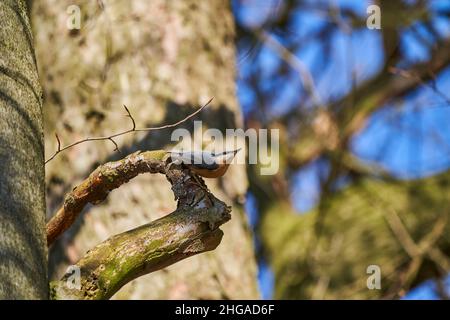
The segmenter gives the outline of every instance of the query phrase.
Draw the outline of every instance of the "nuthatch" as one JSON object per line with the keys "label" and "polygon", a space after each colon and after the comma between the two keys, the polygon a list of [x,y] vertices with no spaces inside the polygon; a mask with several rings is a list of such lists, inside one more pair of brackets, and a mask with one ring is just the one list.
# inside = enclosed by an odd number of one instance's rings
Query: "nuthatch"
{"label": "nuthatch", "polygon": [[217,178],[223,176],[227,170],[232,160],[240,149],[227,151],[216,154],[208,151],[170,151],[170,156],[173,164],[182,164],[200,176],[207,178]]}

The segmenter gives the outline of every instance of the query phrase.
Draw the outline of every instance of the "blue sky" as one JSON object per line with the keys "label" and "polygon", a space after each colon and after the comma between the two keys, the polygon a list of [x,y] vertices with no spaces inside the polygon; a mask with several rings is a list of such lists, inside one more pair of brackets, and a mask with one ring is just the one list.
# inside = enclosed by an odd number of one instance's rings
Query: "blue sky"
{"label": "blue sky", "polygon": [[[450,166],[450,91],[450,67],[438,76],[435,83],[440,94],[424,85],[395,105],[386,105],[371,117],[365,129],[352,140],[352,151],[361,161],[376,162],[401,179],[414,179],[435,174],[447,170]],[[381,36],[378,30],[361,29],[349,35],[339,31],[335,32],[331,40],[331,61],[326,69],[315,72],[315,62],[323,49],[319,41],[314,39],[294,53],[310,68],[319,95],[322,101],[328,101],[339,97],[351,90],[351,71],[356,72],[357,83],[369,78],[378,71],[384,60],[381,44]],[[252,110],[255,99],[254,91],[246,85],[245,79],[256,67],[260,72],[260,87],[274,94],[269,104],[270,115],[282,114],[291,108],[300,98],[302,83],[299,77],[293,75],[288,83],[280,83],[275,73],[281,61],[270,48],[264,47],[254,56],[242,51],[238,51],[238,95],[245,115]],[[292,191],[296,196],[296,207],[300,212],[305,212],[314,207],[319,197],[320,174],[327,169],[327,164],[317,160],[295,175]],[[244,0],[246,1],[234,1],[234,11],[237,18],[243,25],[255,27],[259,25],[277,11],[282,1]],[[302,39],[326,22],[320,13],[300,12],[296,14],[289,34],[272,34],[282,43],[288,43],[290,38]],[[410,64],[429,59],[429,51],[406,30],[401,37],[400,46]],[[259,279],[262,298],[271,298],[274,279],[269,267],[261,261]],[[431,281],[409,292],[406,298],[419,299],[431,299],[436,298]],[[347,1],[332,1],[336,6],[354,9],[360,16],[366,15],[366,8],[371,1],[345,0]],[[450,24],[448,20],[435,17],[432,22],[442,37],[450,37]],[[251,222],[255,224],[258,214],[254,199],[249,194],[247,208]],[[450,8],[450,1],[430,1],[428,6],[434,10],[441,8]],[[434,41],[424,28],[418,23],[417,30],[426,39]],[[450,288],[450,276],[446,282]]]}
{"label": "blue sky", "polygon": [[[405,295],[403,299],[408,300],[437,300],[440,298],[439,297],[436,293],[436,284],[432,281],[430,280],[425,282],[421,285],[411,290]],[[444,285],[447,289],[447,292],[450,292],[449,287],[450,289],[450,274],[444,281]]]}

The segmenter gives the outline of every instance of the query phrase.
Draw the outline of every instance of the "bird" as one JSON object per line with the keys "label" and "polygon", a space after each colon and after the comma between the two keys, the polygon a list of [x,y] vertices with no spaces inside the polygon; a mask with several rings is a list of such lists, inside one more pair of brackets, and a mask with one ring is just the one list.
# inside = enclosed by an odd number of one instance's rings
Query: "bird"
{"label": "bird", "polygon": [[172,162],[168,165],[177,164],[182,164],[198,175],[205,178],[218,178],[223,176],[226,172],[232,160],[241,148],[229,151],[225,151],[217,154],[212,152],[203,150],[197,151],[169,151],[170,157]]}

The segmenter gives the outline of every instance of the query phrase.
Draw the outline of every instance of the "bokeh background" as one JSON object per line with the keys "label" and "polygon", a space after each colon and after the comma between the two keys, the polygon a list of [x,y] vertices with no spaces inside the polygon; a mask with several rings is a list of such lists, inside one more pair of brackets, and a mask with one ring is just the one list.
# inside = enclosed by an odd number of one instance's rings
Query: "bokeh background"
{"label": "bokeh background", "polygon": [[[450,278],[445,278],[448,271],[448,226],[429,246],[443,249],[441,257],[432,257],[413,248],[432,233],[441,218],[447,221],[450,205],[448,201],[448,170],[450,166],[450,53],[449,48],[450,26],[450,1],[279,1],[235,0],[233,6],[238,28],[238,92],[247,127],[278,127],[283,131],[282,170],[275,180],[258,176],[257,171],[249,169],[251,185],[248,195],[248,210],[256,234],[259,262],[259,283],[264,298],[280,298],[369,297],[371,292],[358,292],[358,282],[364,281],[364,267],[370,264],[379,265],[383,274],[381,297],[430,298],[448,297]],[[381,30],[368,29],[365,22],[370,14],[366,8],[375,3],[381,8]]]}

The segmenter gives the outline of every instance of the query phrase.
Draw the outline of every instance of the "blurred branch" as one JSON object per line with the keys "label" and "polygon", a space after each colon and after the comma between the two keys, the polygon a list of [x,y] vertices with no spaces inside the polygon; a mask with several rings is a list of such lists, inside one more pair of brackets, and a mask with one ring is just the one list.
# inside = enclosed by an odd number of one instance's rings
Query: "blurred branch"
{"label": "blurred branch", "polygon": [[435,81],[435,77],[436,77],[434,73],[431,73],[430,78],[430,83],[425,82],[420,75],[419,75],[413,71],[410,71],[399,68],[393,67],[388,70],[392,73],[403,77],[407,79],[413,79],[425,87],[429,88],[430,89],[440,96],[447,104],[450,104],[450,98],[443,92],[437,88]]}
{"label": "blurred branch", "polygon": [[409,289],[421,267],[426,256],[428,256],[439,268],[443,274],[447,273],[450,265],[447,257],[440,251],[436,245],[436,243],[443,234],[448,219],[446,215],[437,220],[429,234],[427,234],[417,245],[413,240],[396,213],[392,211],[385,217],[392,216],[390,217],[397,216],[397,218],[394,218],[395,222],[389,222],[390,226],[396,237],[411,258],[411,260],[405,272],[399,275],[397,284],[394,284],[384,298],[392,298],[400,296]]}
{"label": "blurred branch", "polygon": [[177,208],[174,212],[162,218],[132,230],[114,236],[89,251],[75,266],[79,268],[81,278],[81,288],[73,288],[71,281],[73,274],[67,273],[60,280],[51,282],[51,299],[108,299],[124,285],[137,277],[163,268],[190,256],[215,249],[220,244],[223,233],[218,227],[230,219],[230,208],[224,203],[216,198],[209,192],[201,178],[194,176],[189,170],[173,164],[169,171],[165,161],[166,151],[135,152],[123,160],[103,164],[96,170],[67,197],[63,207],[49,224],[50,240],[52,240],[72,223],[77,215],[88,202],[95,203],[104,200],[110,190],[118,187],[140,173],[146,172],[157,173],[164,173],[171,184],[175,197],[178,201]]}
{"label": "blurred branch", "polygon": [[[450,64],[450,40],[449,40],[434,51],[431,55],[429,61],[412,65],[407,71],[416,76],[414,77],[406,78],[390,72],[388,73],[383,72],[375,78],[356,90],[355,94],[356,100],[354,106],[347,108],[342,108],[338,113],[339,123],[339,127],[343,129],[344,139],[348,139],[353,134],[361,129],[369,115],[374,111],[384,106],[385,103],[395,98],[398,98],[414,90],[425,81],[432,80],[438,72],[442,70]],[[336,106],[342,105],[342,99],[332,104]]]}
{"label": "blurred branch", "polygon": [[398,241],[402,246],[406,253],[413,259],[423,253],[421,251],[414,241],[406,228],[403,224],[395,210],[391,208],[386,208],[388,209],[385,217],[392,231],[396,237]]}
{"label": "blurred branch", "polygon": [[126,116],[130,118],[132,122],[132,128],[127,130],[122,131],[108,136],[88,137],[77,141],[65,146],[61,147],[61,143],[59,138],[57,134],[55,134],[58,143],[57,150],[45,161],[45,165],[52,160],[60,153],[79,144],[86,142],[93,141],[101,141],[108,140],[112,142],[115,147],[115,151],[119,151],[118,146],[114,138],[134,132],[146,132],[160,130],[175,127],[183,123],[196,115],[209,105],[213,98],[210,99],[210,100],[194,112],[190,114],[186,117],[174,123],[157,127],[140,128],[136,128],[136,124],[135,120],[127,107],[124,105],[127,115]]}
{"label": "blurred branch", "polygon": [[406,227],[403,223],[395,209],[378,198],[371,202],[373,206],[380,206],[386,220],[396,239],[411,259],[406,271],[398,277],[398,281],[389,291],[386,297],[392,298],[400,295],[410,287],[421,267],[425,257],[433,261],[443,274],[446,274],[450,268],[450,264],[448,259],[439,249],[436,243],[444,233],[448,218],[447,214],[443,214],[434,224],[432,230],[428,233],[417,243],[416,243]]}
{"label": "blurred branch", "polygon": [[[420,85],[424,85],[430,80],[434,80],[436,74],[442,70],[450,64],[450,39],[433,52],[429,61],[416,64],[407,69],[386,68],[390,72],[382,72],[377,76],[371,80],[353,90],[346,96],[331,104],[328,110],[333,111],[334,115],[327,118],[331,124],[330,128],[337,127],[339,134],[339,141],[335,144],[344,149],[347,143],[352,136],[364,127],[368,117],[375,111],[384,106],[389,101],[403,96],[416,89]],[[309,162],[317,158],[324,152],[329,150],[326,143],[312,143],[310,142],[318,138],[312,127],[310,129],[313,135],[304,135],[298,141],[293,149],[301,152],[290,152],[291,158],[290,163],[296,166],[292,169],[297,169]],[[300,121],[298,117],[305,117],[297,108],[289,112],[279,120],[285,123],[295,120]],[[321,139],[327,141],[326,135]],[[351,100],[353,103],[346,103]],[[306,143],[309,147],[304,147]]]}
{"label": "blurred branch", "polygon": [[315,106],[323,106],[320,98],[315,87],[314,81],[312,76],[305,64],[295,55],[272,36],[268,32],[264,31],[255,31],[257,36],[261,41],[267,45],[273,50],[287,63],[296,71],[297,71],[303,83],[304,87],[306,91],[310,96]]}

